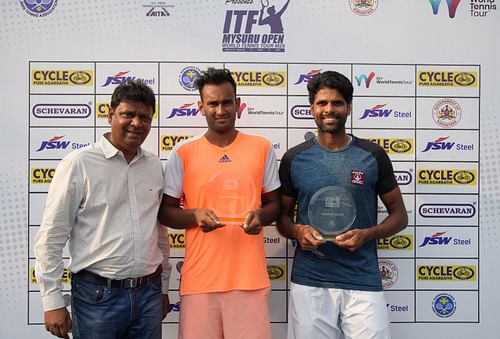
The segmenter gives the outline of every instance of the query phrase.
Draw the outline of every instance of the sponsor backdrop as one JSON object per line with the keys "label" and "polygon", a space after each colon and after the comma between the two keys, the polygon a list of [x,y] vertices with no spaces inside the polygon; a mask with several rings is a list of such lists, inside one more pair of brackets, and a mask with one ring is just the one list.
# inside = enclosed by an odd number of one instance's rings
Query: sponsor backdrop
{"label": "sponsor backdrop", "polygon": [[[409,215],[409,227],[393,237],[378,240],[379,264],[395,338],[417,339],[443,332],[453,338],[495,338],[500,328],[496,315],[499,293],[494,289],[499,277],[496,259],[499,255],[497,224],[498,183],[498,119],[499,39],[500,20],[496,0],[332,0],[212,0],[120,1],[22,0],[1,2],[0,37],[3,111],[1,181],[0,248],[2,274],[0,296],[2,301],[0,338],[46,338],[41,300],[34,276],[33,240],[41,221],[47,191],[59,160],[73,150],[88,146],[109,129],[106,118],[113,89],[127,79],[140,79],[154,89],[158,102],[153,127],[144,146],[166,163],[173,145],[204,131],[205,122],[197,108],[198,95],[192,83],[200,71],[210,66],[229,68],[238,84],[243,103],[237,115],[237,125],[242,131],[263,135],[271,140],[279,160],[288,148],[315,135],[305,85],[316,72],[337,70],[352,80],[355,90],[352,114],[348,122],[348,131],[381,145],[392,159]],[[279,235],[274,226],[266,227],[264,239],[272,288],[270,307],[274,338],[286,338],[288,288],[294,245]],[[164,338],[176,338],[179,305],[179,274],[184,252],[184,233],[173,229],[169,234],[173,267],[170,298],[172,310],[164,322]],[[67,271],[62,278],[68,303],[71,297]],[[379,203],[379,219],[387,215],[383,205]]]}

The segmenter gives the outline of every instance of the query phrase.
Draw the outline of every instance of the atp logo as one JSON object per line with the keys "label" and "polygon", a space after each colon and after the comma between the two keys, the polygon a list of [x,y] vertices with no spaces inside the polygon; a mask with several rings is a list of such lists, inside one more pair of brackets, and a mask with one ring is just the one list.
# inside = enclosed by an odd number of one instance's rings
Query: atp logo
{"label": "atp logo", "polygon": [[369,72],[371,73],[367,76],[366,74],[362,74],[358,76],[355,76],[356,81],[358,86],[362,86],[361,85],[364,80],[365,84],[365,87],[368,88],[370,87],[370,84],[374,77],[375,77],[375,73],[373,72]]}
{"label": "atp logo", "polygon": [[[454,19],[456,12],[457,8],[460,2],[460,0],[446,0],[448,8],[449,17]],[[435,15],[439,14],[438,13],[441,0],[429,0],[430,3],[432,7],[433,13]]]}

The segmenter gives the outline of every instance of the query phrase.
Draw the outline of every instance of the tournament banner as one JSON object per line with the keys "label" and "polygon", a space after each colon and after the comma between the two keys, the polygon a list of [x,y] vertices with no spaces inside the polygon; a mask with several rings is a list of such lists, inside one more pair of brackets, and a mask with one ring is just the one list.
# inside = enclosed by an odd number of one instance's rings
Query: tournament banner
{"label": "tournament banner", "polygon": [[[346,126],[347,132],[380,145],[390,157],[409,217],[408,227],[393,236],[377,240],[380,272],[394,339],[419,339],[443,332],[454,338],[495,338],[500,329],[496,316],[499,246],[497,200],[500,190],[498,176],[500,104],[497,91],[500,19],[496,0],[422,0],[394,1],[370,0],[291,0],[133,1],[16,0],[3,3],[0,23],[1,71],[5,78],[0,92],[3,108],[1,183],[0,248],[2,259],[0,338],[50,338],[43,325],[43,310],[39,288],[35,279],[34,238],[39,229],[48,191],[59,161],[68,154],[96,142],[110,128],[107,119],[113,88],[130,79],[139,80],[152,88],[158,100],[152,128],[143,146],[166,163],[175,144],[205,132],[206,121],[197,108],[199,97],[193,81],[207,67],[229,68],[237,84],[241,105],[236,118],[236,127],[243,132],[262,135],[271,141],[279,162],[286,150],[316,135],[306,87],[313,75],[332,69],[350,78],[354,88],[352,111]],[[286,339],[289,286],[295,243],[281,236],[273,224],[264,228],[264,244],[272,290],[269,303],[273,339]],[[169,314],[163,322],[163,338],[176,338],[180,311],[179,285],[185,245],[184,231],[169,229],[172,269]],[[63,260],[66,268],[62,277],[64,299],[69,307],[71,299],[68,248],[63,249]],[[379,200],[377,217],[383,221],[388,211]]]}

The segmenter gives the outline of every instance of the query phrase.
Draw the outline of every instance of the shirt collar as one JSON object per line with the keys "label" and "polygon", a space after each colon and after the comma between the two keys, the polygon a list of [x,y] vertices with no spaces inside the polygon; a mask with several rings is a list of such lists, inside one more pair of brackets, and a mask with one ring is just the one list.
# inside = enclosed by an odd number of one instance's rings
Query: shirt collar
{"label": "shirt collar", "polygon": [[[107,132],[102,135],[102,136],[99,144],[104,154],[105,158],[109,159],[117,155],[117,154],[121,154],[123,158],[123,153],[112,144],[108,139],[111,133]],[[139,147],[135,156],[133,160],[141,158],[144,154],[142,147]]]}

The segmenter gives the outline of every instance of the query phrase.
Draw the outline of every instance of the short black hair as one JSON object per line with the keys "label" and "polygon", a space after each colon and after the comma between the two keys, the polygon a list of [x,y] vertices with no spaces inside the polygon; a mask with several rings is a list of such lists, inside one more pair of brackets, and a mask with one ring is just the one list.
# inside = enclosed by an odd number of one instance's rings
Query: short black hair
{"label": "short black hair", "polygon": [[308,82],[307,87],[309,95],[309,100],[310,104],[313,104],[316,95],[318,91],[324,88],[337,89],[340,93],[348,104],[352,104],[353,92],[353,87],[351,81],[341,73],[334,71],[324,71],[326,72],[319,73],[313,76],[311,80]]}
{"label": "short black hair", "polygon": [[155,112],[156,106],[156,98],[154,93],[152,89],[148,86],[139,80],[131,80],[123,83],[116,87],[112,95],[111,100],[111,106],[114,110],[122,102],[127,100],[142,103],[153,108],[153,113]]}
{"label": "short black hair", "polygon": [[195,86],[198,90],[200,94],[200,97],[202,97],[202,90],[204,86],[208,84],[215,85],[220,85],[227,82],[230,83],[233,88],[236,97],[236,83],[233,78],[230,71],[227,69],[218,69],[211,67],[206,70],[207,71],[202,71],[200,76],[196,78],[195,82]]}

